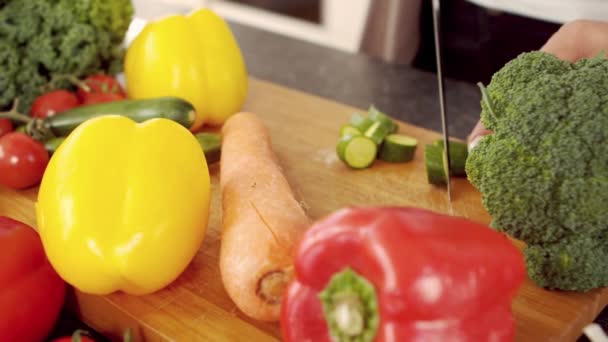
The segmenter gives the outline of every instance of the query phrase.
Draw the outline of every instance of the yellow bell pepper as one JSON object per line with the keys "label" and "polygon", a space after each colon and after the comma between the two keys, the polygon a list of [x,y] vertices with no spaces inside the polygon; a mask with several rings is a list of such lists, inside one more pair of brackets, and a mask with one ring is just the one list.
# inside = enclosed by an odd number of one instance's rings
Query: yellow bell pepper
{"label": "yellow bell pepper", "polygon": [[240,49],[230,29],[224,20],[209,9],[200,9],[188,15],[173,15],[148,23],[128,48],[125,60],[125,74],[127,94],[132,98],[146,98],[164,96],[178,96],[192,103],[197,110],[197,118],[191,130],[198,130],[203,124],[222,125],[228,117],[240,110],[246,98],[248,87],[247,70]]}
{"label": "yellow bell pepper", "polygon": [[48,259],[61,277],[71,285],[83,292],[102,295],[121,290],[131,294],[148,294],[163,288],[177,278],[185,269],[201,246],[207,228],[210,200],[210,178],[204,154],[195,137],[187,129],[168,119],[152,119],[139,124],[122,116],[110,115],[89,120],[75,129],[52,156],[41,182],[36,207],[39,233]]}

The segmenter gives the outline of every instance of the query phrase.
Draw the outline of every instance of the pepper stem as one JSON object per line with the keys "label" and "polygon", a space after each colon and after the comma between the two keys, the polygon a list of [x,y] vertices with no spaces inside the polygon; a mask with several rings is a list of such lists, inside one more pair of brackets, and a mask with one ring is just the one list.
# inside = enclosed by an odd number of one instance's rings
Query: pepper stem
{"label": "pepper stem", "polygon": [[345,295],[344,298],[335,300],[335,306],[332,313],[333,318],[337,326],[345,335],[352,336],[356,336],[361,334],[364,328],[364,320],[365,312],[360,300],[356,295]]}
{"label": "pepper stem", "polygon": [[323,305],[325,318],[332,336],[337,341],[349,341],[366,342],[373,341],[377,331],[379,323],[379,314],[376,294],[373,285],[363,277],[349,268],[345,268],[344,270],[334,275],[330,280],[327,287],[318,295]]}

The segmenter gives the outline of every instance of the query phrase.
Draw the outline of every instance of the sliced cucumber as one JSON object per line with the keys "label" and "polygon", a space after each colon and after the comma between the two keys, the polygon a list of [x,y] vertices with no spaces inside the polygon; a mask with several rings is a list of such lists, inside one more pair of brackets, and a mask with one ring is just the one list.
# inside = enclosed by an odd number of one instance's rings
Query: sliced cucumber
{"label": "sliced cucumber", "polygon": [[221,156],[221,139],[220,135],[211,133],[201,132],[203,133],[197,133],[195,136],[202,148],[208,165],[219,161]]}
{"label": "sliced cucumber", "polygon": [[388,162],[401,163],[413,160],[417,146],[417,140],[411,137],[399,134],[389,134],[384,140],[379,153],[379,158]]}
{"label": "sliced cucumber", "polygon": [[[453,140],[450,139],[449,148],[449,152],[451,168],[452,174],[456,176],[466,176],[465,166],[468,155],[468,148],[466,144],[462,142]],[[440,147],[443,151],[444,145],[444,139],[439,139],[433,143]]]}
{"label": "sliced cucumber", "polygon": [[382,123],[384,122],[378,121],[374,122],[365,132],[364,135],[369,138],[373,140],[376,145],[380,146],[385,138],[389,133],[387,126]]}
{"label": "sliced cucumber", "polygon": [[352,136],[356,135],[360,135],[362,134],[360,130],[355,127],[351,125],[345,125],[341,127],[340,132],[340,136],[342,137],[348,135]]}
{"label": "sliced cucumber", "polygon": [[345,136],[341,138],[337,146],[337,153],[340,159],[350,167],[354,169],[361,169],[369,167],[373,163],[376,158],[378,149],[377,145],[371,138],[361,135],[354,136]]}
{"label": "sliced cucumber", "polygon": [[350,125],[356,128],[361,132],[365,132],[374,122],[374,121],[367,117],[365,117],[357,113],[353,114],[350,120]]}
{"label": "sliced cucumber", "polygon": [[398,132],[398,126],[395,121],[394,121],[387,115],[378,110],[375,106],[371,105],[368,111],[369,115],[368,117],[375,122],[381,122],[386,128],[389,134]]}
{"label": "sliced cucumber", "polygon": [[428,183],[436,185],[447,185],[447,178],[446,169],[444,166],[444,157],[443,148],[435,144],[429,144],[425,146],[424,154]]}

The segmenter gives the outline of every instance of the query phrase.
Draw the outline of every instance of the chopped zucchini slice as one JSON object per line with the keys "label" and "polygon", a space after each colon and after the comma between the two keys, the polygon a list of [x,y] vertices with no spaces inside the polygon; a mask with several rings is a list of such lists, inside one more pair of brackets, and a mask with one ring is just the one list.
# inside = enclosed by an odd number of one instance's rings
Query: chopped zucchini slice
{"label": "chopped zucchini slice", "polygon": [[361,132],[365,132],[374,122],[373,120],[367,117],[365,117],[357,113],[353,114],[350,120],[350,125],[356,128]]}
{"label": "chopped zucchini slice", "polygon": [[398,126],[395,121],[394,121],[387,115],[378,110],[375,106],[371,105],[368,111],[369,115],[368,117],[373,121],[376,122],[382,122],[382,124],[387,127],[386,128],[389,134],[398,132]]}
{"label": "chopped zucchini slice", "polygon": [[[457,141],[450,139],[449,148],[449,152],[451,168],[452,174],[456,176],[466,176],[465,165],[466,167],[466,161],[468,157],[468,147],[464,142]],[[439,139],[433,143],[440,147],[443,152],[444,144],[443,139]]]}
{"label": "chopped zucchini slice", "polygon": [[216,162],[220,161],[221,153],[221,138],[218,134],[202,132],[203,133],[197,133],[195,136],[202,148],[208,165]]}
{"label": "chopped zucchini slice", "polygon": [[379,153],[379,158],[387,162],[402,163],[411,161],[414,157],[417,145],[417,140],[411,137],[399,134],[389,134],[384,140]]}
{"label": "chopped zucchini slice", "polygon": [[444,157],[443,148],[435,144],[426,144],[424,152],[425,162],[427,177],[429,183],[435,185],[447,185],[447,174],[446,169],[444,166]]}
{"label": "chopped zucchini slice", "polygon": [[345,125],[341,127],[340,132],[340,136],[342,137],[348,135],[352,136],[356,135],[360,135],[362,134],[360,130],[355,127],[351,125]]}
{"label": "chopped zucchini slice", "polygon": [[361,135],[354,136],[345,136],[341,138],[337,146],[337,153],[340,159],[350,167],[354,169],[361,169],[369,167],[374,161],[376,159],[378,148],[376,144],[371,138]]}
{"label": "chopped zucchini slice", "polygon": [[376,144],[376,145],[380,146],[385,138],[389,133],[388,128],[380,121],[375,121],[372,126],[367,129],[364,134],[367,137],[371,138]]}

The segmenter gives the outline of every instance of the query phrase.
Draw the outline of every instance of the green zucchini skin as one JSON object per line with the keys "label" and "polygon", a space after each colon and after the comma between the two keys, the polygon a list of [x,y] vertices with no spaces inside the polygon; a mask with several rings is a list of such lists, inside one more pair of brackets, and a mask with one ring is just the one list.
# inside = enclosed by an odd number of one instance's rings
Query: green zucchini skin
{"label": "green zucchini skin", "polygon": [[[450,165],[452,172],[455,176],[466,176],[466,172],[465,168],[468,155],[468,147],[466,143],[460,141],[450,140],[449,147]],[[444,148],[444,139],[437,139],[434,144],[438,146],[442,149]]]}
{"label": "green zucchini skin", "polygon": [[49,153],[51,155],[56,151],[66,138],[64,137],[55,137],[57,138],[52,138],[44,142],[45,147],[46,149]]}
{"label": "green zucchini skin", "polygon": [[435,144],[427,144],[424,151],[425,163],[428,183],[439,186],[447,184],[447,174],[443,158],[443,151],[441,147]]}
{"label": "green zucchini skin", "polygon": [[201,146],[205,155],[207,164],[212,164],[220,161],[221,157],[221,135],[217,134],[203,132],[195,134],[195,137]]}
{"label": "green zucchini skin", "polygon": [[379,151],[378,156],[381,160],[394,163],[405,163],[413,160],[414,158],[417,147],[417,140],[413,138],[399,134],[391,134],[386,137],[383,142]]}
{"label": "green zucchini skin", "polygon": [[160,97],[157,98],[117,101],[90,105],[78,107],[47,118],[43,120],[43,124],[51,130],[55,136],[67,136],[80,124],[90,119],[105,115],[119,115],[127,117],[137,122],[143,122],[150,119],[159,118],[164,118],[172,120],[178,123],[188,129],[190,129],[196,117],[196,112],[192,104],[180,98],[174,97]]}

